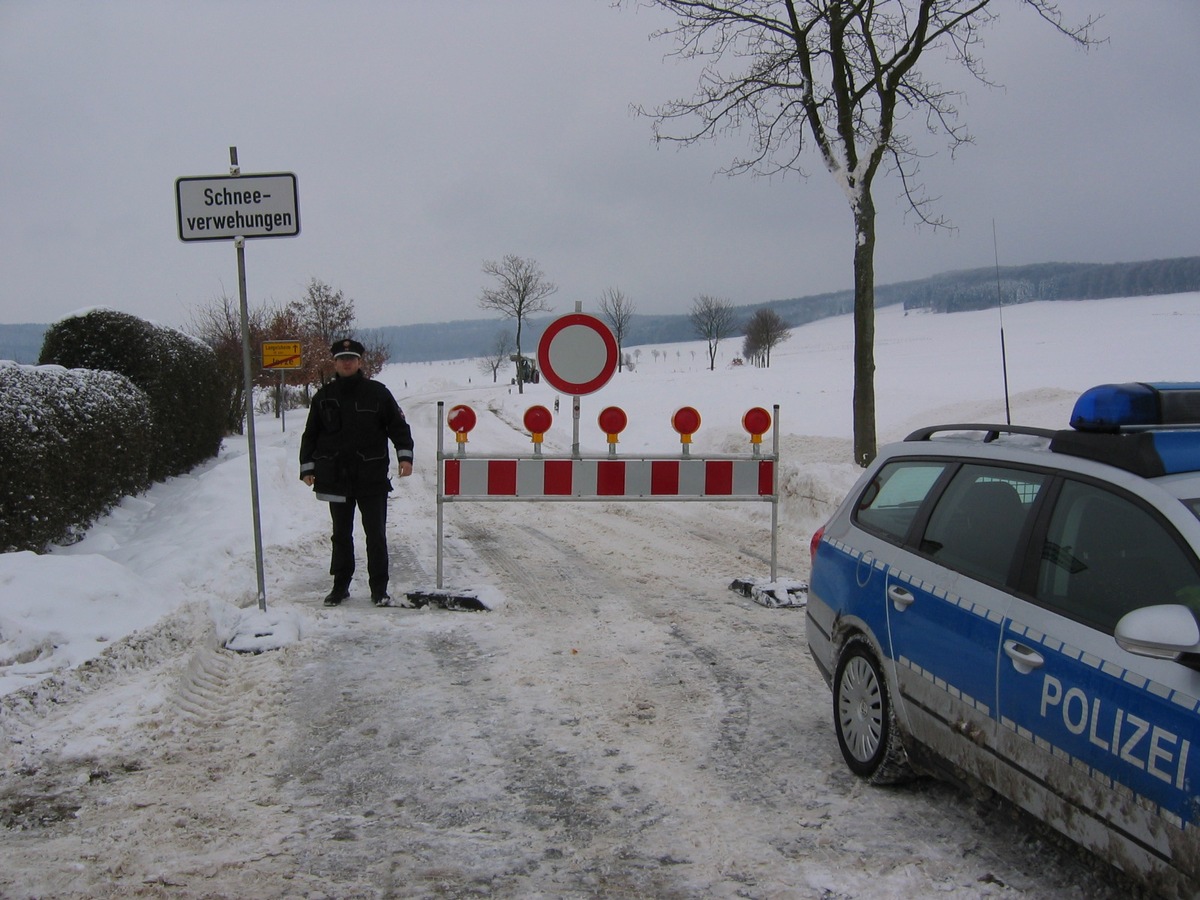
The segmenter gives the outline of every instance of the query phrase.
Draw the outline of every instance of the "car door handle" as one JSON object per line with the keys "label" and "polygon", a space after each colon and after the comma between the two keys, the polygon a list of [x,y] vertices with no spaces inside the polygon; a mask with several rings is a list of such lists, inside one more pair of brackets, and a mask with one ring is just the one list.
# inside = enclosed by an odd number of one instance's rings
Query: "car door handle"
{"label": "car door handle", "polygon": [[887,589],[887,595],[890,600],[897,611],[901,612],[907,609],[916,599],[914,594],[906,588],[897,584],[892,584]]}
{"label": "car door handle", "polygon": [[1009,656],[1018,672],[1026,675],[1044,664],[1045,660],[1042,655],[1033,649],[1014,640],[1006,640],[1003,645],[1005,653]]}

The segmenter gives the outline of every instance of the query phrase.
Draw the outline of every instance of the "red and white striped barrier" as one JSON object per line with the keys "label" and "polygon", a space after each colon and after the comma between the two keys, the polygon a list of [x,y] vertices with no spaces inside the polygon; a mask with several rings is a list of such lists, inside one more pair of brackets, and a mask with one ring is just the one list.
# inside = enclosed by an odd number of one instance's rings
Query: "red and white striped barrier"
{"label": "red and white striped barrier", "polygon": [[700,413],[690,407],[682,407],[673,414],[671,423],[681,440],[680,456],[619,458],[615,453],[618,436],[628,422],[621,409],[612,406],[602,411],[597,422],[606,434],[610,450],[608,457],[585,457],[577,453],[564,457],[545,456],[540,452],[544,434],[552,422],[550,411],[540,406],[531,407],[523,417],[534,446],[533,456],[508,456],[466,455],[468,436],[478,422],[474,411],[464,405],[454,406],[444,420],[455,435],[457,452],[451,456],[443,451],[443,402],[438,402],[437,589],[442,589],[443,537],[443,503],[495,501],[658,501],[681,500],[728,501],[763,501],[771,503],[771,582],[776,581],[778,496],[777,482],[779,453],[777,424],[772,454],[761,454],[762,435],[773,426],[772,415],[762,408],[752,408],[741,421],[749,435],[753,452],[750,456],[691,456],[692,435],[701,427]]}
{"label": "red and white striped barrier", "polygon": [[608,459],[580,458],[510,458],[494,459],[474,457],[445,459],[443,495],[448,500],[524,499],[528,500],[587,499],[770,499],[774,496],[774,461],[769,459],[718,459],[714,458],[666,459],[638,458]]}

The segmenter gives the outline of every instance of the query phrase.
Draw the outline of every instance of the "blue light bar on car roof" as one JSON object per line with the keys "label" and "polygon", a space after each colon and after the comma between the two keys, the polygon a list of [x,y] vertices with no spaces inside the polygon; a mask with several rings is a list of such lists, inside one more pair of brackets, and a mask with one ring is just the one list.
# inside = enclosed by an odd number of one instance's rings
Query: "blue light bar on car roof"
{"label": "blue light bar on car roof", "polygon": [[1085,391],[1076,401],[1070,421],[1071,427],[1079,431],[1096,432],[1118,432],[1122,430],[1139,430],[1159,426],[1200,425],[1200,382],[1181,383],[1134,383],[1101,385]]}

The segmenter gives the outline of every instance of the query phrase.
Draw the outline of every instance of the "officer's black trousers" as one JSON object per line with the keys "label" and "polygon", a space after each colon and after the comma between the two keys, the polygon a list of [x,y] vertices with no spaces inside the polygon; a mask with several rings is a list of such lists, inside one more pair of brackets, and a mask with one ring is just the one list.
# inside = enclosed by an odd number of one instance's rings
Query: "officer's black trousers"
{"label": "officer's black trousers", "polygon": [[329,503],[333,528],[330,573],[333,577],[335,588],[348,588],[355,569],[353,530],[356,504],[360,514],[365,537],[369,586],[373,597],[386,594],[389,580],[389,559],[386,538],[387,494],[351,498],[345,503]]}

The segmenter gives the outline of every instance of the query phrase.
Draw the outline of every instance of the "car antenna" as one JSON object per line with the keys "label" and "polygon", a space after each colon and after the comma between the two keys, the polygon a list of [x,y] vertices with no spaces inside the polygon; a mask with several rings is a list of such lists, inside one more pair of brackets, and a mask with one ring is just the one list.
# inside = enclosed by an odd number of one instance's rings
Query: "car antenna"
{"label": "car antenna", "polygon": [[995,256],[996,285],[999,314],[1001,351],[1006,422],[1007,426],[1012,424],[1010,406],[1005,339],[1003,317],[1003,300],[1001,290],[995,220],[993,218],[992,223],[994,252]]}

